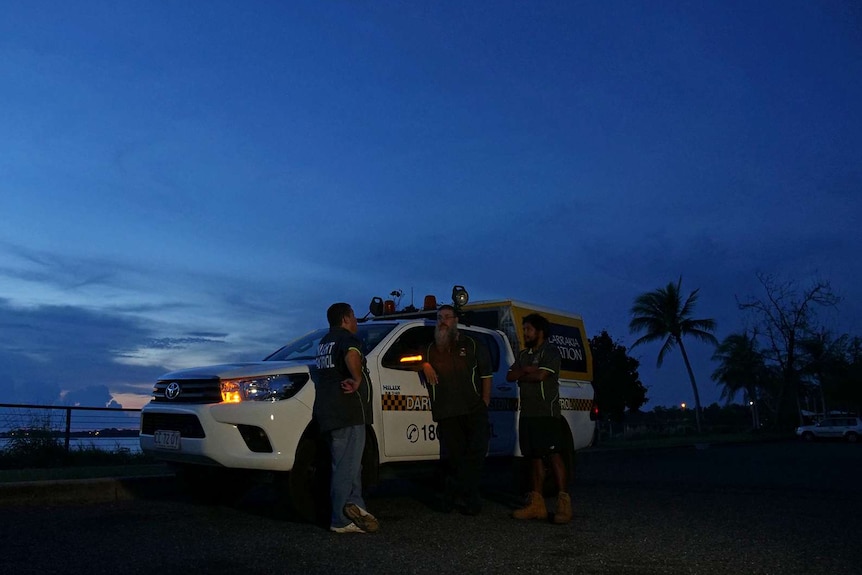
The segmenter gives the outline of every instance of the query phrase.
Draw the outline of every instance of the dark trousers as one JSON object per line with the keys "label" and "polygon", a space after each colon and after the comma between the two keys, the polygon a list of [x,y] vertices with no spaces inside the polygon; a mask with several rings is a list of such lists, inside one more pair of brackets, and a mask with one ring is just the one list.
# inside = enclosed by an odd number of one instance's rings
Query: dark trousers
{"label": "dark trousers", "polygon": [[437,424],[437,432],[441,447],[441,458],[451,471],[451,475],[446,478],[445,491],[446,496],[451,498],[464,497],[467,504],[479,504],[479,487],[482,466],[487,452],[490,435],[487,411],[483,411],[440,420]]}

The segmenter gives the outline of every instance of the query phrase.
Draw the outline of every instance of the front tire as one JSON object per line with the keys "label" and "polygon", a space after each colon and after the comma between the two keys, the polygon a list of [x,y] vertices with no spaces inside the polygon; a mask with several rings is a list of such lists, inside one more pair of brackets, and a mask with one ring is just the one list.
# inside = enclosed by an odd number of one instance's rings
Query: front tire
{"label": "front tire", "polygon": [[807,431],[802,434],[802,437],[803,441],[808,442],[813,442],[814,438],[814,434],[811,432]]}
{"label": "front tire", "polygon": [[854,432],[849,432],[846,437],[848,442],[851,443],[857,443],[858,441],[858,434]]}
{"label": "front tire", "polygon": [[308,522],[325,527],[329,526],[331,507],[329,492],[331,481],[331,457],[326,443],[320,437],[305,437],[300,442],[297,449],[294,466],[289,475],[289,495],[292,508],[299,517]]}

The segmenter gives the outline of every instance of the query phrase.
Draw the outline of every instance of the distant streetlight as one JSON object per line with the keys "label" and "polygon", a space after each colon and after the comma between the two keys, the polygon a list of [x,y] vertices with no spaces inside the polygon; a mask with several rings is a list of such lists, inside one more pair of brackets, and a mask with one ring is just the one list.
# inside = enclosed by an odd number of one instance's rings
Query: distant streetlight
{"label": "distant streetlight", "polygon": [[759,415],[757,411],[757,406],[754,400],[750,400],[749,405],[751,409],[752,421],[752,425],[754,430],[759,430]]}
{"label": "distant streetlight", "polygon": [[684,402],[682,403],[681,404],[681,409],[684,410],[686,409],[686,403]]}

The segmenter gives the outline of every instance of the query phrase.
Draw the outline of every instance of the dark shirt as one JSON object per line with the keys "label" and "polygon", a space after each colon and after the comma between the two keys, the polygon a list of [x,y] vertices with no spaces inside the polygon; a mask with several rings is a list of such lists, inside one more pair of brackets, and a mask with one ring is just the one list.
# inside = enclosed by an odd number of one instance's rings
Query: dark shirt
{"label": "dark shirt", "polygon": [[427,385],[432,409],[432,416],[434,421],[487,410],[482,397],[482,379],[493,375],[489,353],[484,347],[471,337],[459,333],[455,342],[451,349],[444,351],[439,350],[434,342],[429,345],[426,356],[428,361],[434,369],[438,378],[437,385]]}
{"label": "dark shirt", "polygon": [[560,416],[559,391],[559,374],[561,366],[561,356],[557,346],[546,341],[539,347],[535,349],[525,349],[520,352],[514,365],[519,367],[534,366],[549,372],[545,379],[540,382],[518,382],[520,390],[520,409],[522,417],[543,416]]}
{"label": "dark shirt", "polygon": [[[362,344],[359,338],[346,329],[339,327],[330,329],[329,333],[321,339],[318,347],[317,364],[318,369],[315,386],[316,393],[313,409],[313,413],[318,422],[321,432],[356,425],[373,423],[371,384],[366,365],[366,359],[362,351]],[[360,354],[362,365],[362,380],[358,389],[353,393],[345,393],[341,388],[341,381],[352,377],[344,358],[350,350],[354,350]]]}

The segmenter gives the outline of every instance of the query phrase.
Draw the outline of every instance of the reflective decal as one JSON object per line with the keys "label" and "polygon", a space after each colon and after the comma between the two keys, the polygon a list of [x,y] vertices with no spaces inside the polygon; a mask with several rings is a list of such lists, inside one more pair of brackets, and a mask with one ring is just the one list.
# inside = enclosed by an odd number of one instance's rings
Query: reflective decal
{"label": "reflective decal", "polygon": [[429,396],[423,395],[398,395],[386,393],[381,396],[382,410],[385,411],[430,411],[431,409]]}

